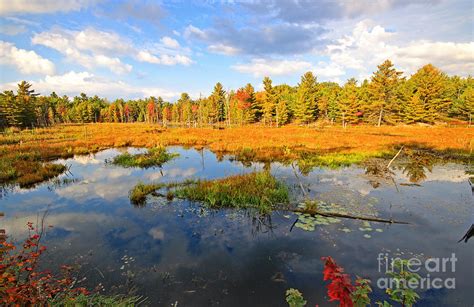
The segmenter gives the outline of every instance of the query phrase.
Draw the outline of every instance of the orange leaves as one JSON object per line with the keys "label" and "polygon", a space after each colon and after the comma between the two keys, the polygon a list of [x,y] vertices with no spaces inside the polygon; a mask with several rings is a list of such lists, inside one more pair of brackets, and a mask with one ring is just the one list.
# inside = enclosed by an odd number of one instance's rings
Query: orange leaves
{"label": "orange leaves", "polygon": [[32,222],[26,225],[31,234],[22,245],[22,248],[18,250],[11,242],[0,242],[0,305],[10,305],[14,304],[23,305],[43,305],[47,304],[48,300],[58,295],[63,295],[73,297],[82,294],[90,294],[87,290],[83,288],[72,289],[73,280],[70,276],[73,267],[68,266],[62,266],[63,275],[59,278],[46,271],[37,271],[38,262],[46,247],[38,245],[41,238]]}

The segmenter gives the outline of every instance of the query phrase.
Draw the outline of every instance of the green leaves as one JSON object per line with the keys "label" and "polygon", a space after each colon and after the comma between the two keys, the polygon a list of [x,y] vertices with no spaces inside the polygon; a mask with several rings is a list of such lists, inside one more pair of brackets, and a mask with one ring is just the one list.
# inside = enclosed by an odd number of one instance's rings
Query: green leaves
{"label": "green leaves", "polygon": [[296,289],[292,288],[291,288],[286,291],[286,300],[289,306],[290,307],[302,307],[306,306],[307,301],[305,300],[304,299],[302,293]]}

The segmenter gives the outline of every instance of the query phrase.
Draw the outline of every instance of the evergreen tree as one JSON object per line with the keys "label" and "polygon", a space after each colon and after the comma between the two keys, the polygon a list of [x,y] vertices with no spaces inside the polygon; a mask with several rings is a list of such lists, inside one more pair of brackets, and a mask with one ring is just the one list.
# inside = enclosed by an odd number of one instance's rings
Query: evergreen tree
{"label": "evergreen tree", "polygon": [[316,78],[312,72],[307,72],[301,77],[301,81],[298,86],[296,103],[294,116],[297,121],[301,123],[309,123],[313,121],[317,118],[318,112],[317,99],[318,101],[318,86]]}
{"label": "evergreen tree", "polygon": [[223,121],[225,118],[225,100],[226,102],[225,92],[221,83],[220,82],[216,83],[210,98],[211,102],[210,108],[213,110],[210,110],[211,116],[214,120],[215,121]]}
{"label": "evergreen tree", "polygon": [[390,60],[385,60],[382,64],[378,65],[378,70],[372,75],[370,86],[370,92],[372,96],[372,105],[370,109],[374,112],[377,117],[377,125],[380,126],[382,122],[390,122],[390,117],[393,113],[396,107],[397,99],[396,93],[399,80],[402,73],[397,71]]}
{"label": "evergreen tree", "polygon": [[428,64],[419,69],[410,79],[410,81],[413,85],[413,94],[417,94],[425,110],[423,121],[431,123],[438,119],[442,118],[444,113],[446,115],[451,101],[447,95],[447,77],[438,69],[432,65]]}
{"label": "evergreen tree", "polygon": [[349,123],[358,123],[359,119],[360,114],[359,114],[361,106],[359,102],[358,95],[357,81],[353,77],[346,82],[346,83],[342,89],[341,94],[339,98],[339,105],[338,107],[340,114],[343,127],[345,127]]}
{"label": "evergreen tree", "polygon": [[277,128],[278,127],[281,125],[285,125],[288,121],[288,116],[289,118],[288,112],[287,103],[285,99],[281,98],[278,102],[276,108],[276,116],[275,116]]}
{"label": "evergreen tree", "polygon": [[264,92],[265,94],[262,107],[262,118],[265,125],[269,124],[271,125],[273,117],[275,110],[276,103],[275,100],[275,95],[272,84],[272,80],[268,77],[263,78]]}
{"label": "evergreen tree", "polygon": [[248,95],[247,101],[250,103],[249,118],[248,117],[249,122],[253,122],[261,120],[260,119],[262,114],[262,110],[261,105],[258,104],[256,98],[254,87],[249,83],[245,86],[244,90]]}

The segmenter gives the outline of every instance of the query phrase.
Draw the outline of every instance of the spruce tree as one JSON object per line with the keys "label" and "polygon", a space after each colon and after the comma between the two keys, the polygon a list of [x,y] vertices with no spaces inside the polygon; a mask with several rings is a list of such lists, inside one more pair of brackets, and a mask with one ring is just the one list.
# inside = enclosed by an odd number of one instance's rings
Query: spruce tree
{"label": "spruce tree", "polygon": [[372,96],[372,105],[370,110],[375,113],[377,120],[377,125],[380,126],[382,122],[390,121],[390,116],[392,116],[397,102],[397,97],[396,93],[399,80],[402,73],[397,71],[390,60],[385,60],[382,64],[378,65],[378,69],[372,76],[369,89]]}
{"label": "spruce tree", "polygon": [[318,86],[316,78],[312,72],[307,72],[301,77],[301,81],[298,86],[295,108],[294,113],[295,119],[300,123],[309,123],[313,121],[317,118],[318,112],[317,99],[318,101]]}
{"label": "spruce tree", "polygon": [[211,103],[210,107],[213,109],[209,112],[213,115],[212,116],[215,121],[223,121],[225,118],[225,92],[221,83],[219,81],[215,86],[210,98],[211,99]]}
{"label": "spruce tree", "polygon": [[272,84],[272,80],[268,77],[263,78],[264,91],[265,95],[262,107],[262,117],[265,125],[267,124],[271,124],[274,115],[276,103],[275,100],[275,95]]}
{"label": "spruce tree", "polygon": [[450,104],[450,100],[447,94],[447,79],[446,75],[433,65],[427,64],[418,70],[410,79],[414,87],[413,90],[413,94],[417,94],[425,110],[424,114],[426,115],[423,119],[423,121],[431,123],[438,119],[440,119],[446,114]]}

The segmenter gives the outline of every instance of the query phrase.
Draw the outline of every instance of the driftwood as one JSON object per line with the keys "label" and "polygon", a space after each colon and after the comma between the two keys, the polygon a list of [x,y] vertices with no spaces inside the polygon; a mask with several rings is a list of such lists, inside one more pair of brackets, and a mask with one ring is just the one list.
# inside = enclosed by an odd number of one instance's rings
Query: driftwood
{"label": "driftwood", "polygon": [[312,216],[319,215],[327,217],[332,217],[345,218],[361,220],[368,221],[384,223],[397,224],[410,224],[409,222],[393,220],[394,219],[386,219],[374,217],[364,216],[359,216],[347,214],[332,212],[327,212],[315,210],[296,208],[286,208],[288,209],[283,209],[281,210],[297,213],[308,214]]}

